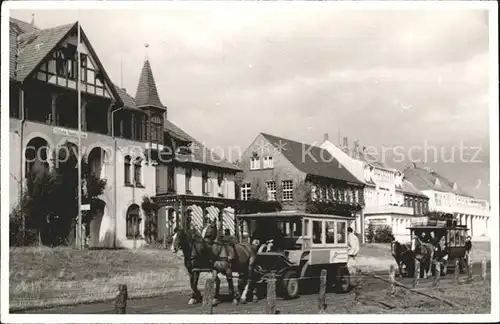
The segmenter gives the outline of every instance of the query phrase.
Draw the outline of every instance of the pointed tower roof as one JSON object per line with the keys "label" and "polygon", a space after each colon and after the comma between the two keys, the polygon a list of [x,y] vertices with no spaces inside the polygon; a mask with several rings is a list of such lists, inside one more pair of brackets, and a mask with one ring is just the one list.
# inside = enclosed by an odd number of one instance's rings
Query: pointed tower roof
{"label": "pointed tower roof", "polygon": [[139,107],[154,107],[162,109],[165,109],[159,97],[155,81],[153,75],[149,60],[146,57],[141,73],[139,81],[135,98],[136,105]]}

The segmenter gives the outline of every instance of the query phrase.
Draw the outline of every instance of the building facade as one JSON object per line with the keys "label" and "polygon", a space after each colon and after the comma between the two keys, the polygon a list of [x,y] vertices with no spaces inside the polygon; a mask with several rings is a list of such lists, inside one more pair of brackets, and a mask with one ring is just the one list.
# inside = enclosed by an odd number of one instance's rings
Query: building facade
{"label": "building facade", "polygon": [[429,210],[432,211],[453,214],[459,223],[467,225],[469,235],[475,240],[488,240],[490,236],[489,228],[490,210],[490,206],[487,200],[475,198],[464,191],[460,187],[457,183],[446,178],[431,169],[427,167],[420,167],[415,164],[407,167],[404,171],[405,176],[423,193],[429,198]]}
{"label": "building facade", "polygon": [[[97,247],[138,247],[145,243],[144,231],[145,217],[141,205],[145,196],[157,203],[158,239],[162,239],[177,225],[185,224],[186,216],[190,216],[194,224],[200,226],[202,217],[207,216],[214,218],[226,227],[234,229],[235,176],[239,169],[216,155],[167,119],[167,107],[162,104],[157,90],[149,60],[144,61],[135,97],[130,96],[125,89],[116,86],[111,80],[82,28],[76,23],[42,30],[32,24],[10,18],[10,25],[10,201],[11,210],[18,204],[28,173],[51,170],[60,162],[58,157],[63,146],[81,150],[82,164],[96,177],[107,181],[98,209],[90,207],[94,216],[89,228],[89,245]],[[78,149],[78,99],[77,92],[78,78],[81,92],[81,147]],[[80,68],[78,68],[77,47],[80,53]],[[80,45],[76,39],[80,27]]]}
{"label": "building facade", "polygon": [[[408,229],[410,225],[412,217],[421,216],[428,211],[428,198],[414,187],[411,182],[404,178],[403,172],[389,167],[366,152],[355,141],[353,149],[349,149],[347,136],[343,138],[343,145],[336,145],[328,139],[328,134],[325,134],[324,140],[321,146],[336,158],[360,181],[365,182],[364,193],[364,229],[371,223],[376,226],[390,226],[396,239],[403,242],[409,241],[410,233]],[[361,217],[356,221],[361,228]]]}
{"label": "building facade", "polygon": [[283,212],[294,212],[312,215],[317,214],[334,214],[353,217],[349,224],[354,227],[355,215],[361,211],[363,199],[363,188],[364,184],[359,181],[347,170],[339,167],[339,162],[326,151],[318,147],[263,133],[260,133],[242,155],[238,165],[243,171],[239,176],[238,183],[240,200],[249,200],[274,201],[279,203]]}

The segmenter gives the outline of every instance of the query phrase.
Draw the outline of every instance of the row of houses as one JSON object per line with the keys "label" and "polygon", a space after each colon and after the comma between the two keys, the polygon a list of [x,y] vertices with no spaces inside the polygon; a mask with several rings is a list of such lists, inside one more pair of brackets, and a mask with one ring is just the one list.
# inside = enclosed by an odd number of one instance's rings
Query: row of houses
{"label": "row of houses", "polygon": [[[149,59],[143,62],[135,97],[115,84],[110,78],[85,33],[77,23],[41,30],[33,25],[10,17],[10,202],[12,209],[17,205],[27,175],[38,170],[51,170],[57,162],[52,158],[64,143],[81,150],[82,158],[96,177],[108,180],[99,207],[90,211],[94,214],[89,233],[91,246],[108,247],[112,246],[131,247],[144,245],[144,213],[140,208],[143,197],[150,197],[157,205],[158,240],[168,236],[175,226],[184,225],[189,216],[195,226],[200,226],[207,215],[232,232],[244,232],[243,228],[235,228],[235,215],[241,211],[242,202],[256,200],[276,202],[284,212],[323,213],[332,205],[338,210],[355,216],[352,226],[362,235],[367,223],[390,225],[398,239],[405,240],[408,234],[406,228],[412,217],[423,215],[430,210],[452,211],[471,224],[471,235],[486,236],[489,207],[487,201],[475,199],[464,193],[457,185],[430,171],[430,181],[416,181],[424,176],[420,168],[398,171],[370,159],[356,146],[353,150],[332,143],[326,135],[321,146],[310,145],[261,132],[236,163],[221,158],[168,119],[168,110],[179,108],[165,106],[160,98]],[[78,112],[77,81],[79,77],[81,93],[81,147],[78,148]],[[77,61],[77,45],[81,54],[80,70]],[[82,41],[77,44],[78,27]]]}

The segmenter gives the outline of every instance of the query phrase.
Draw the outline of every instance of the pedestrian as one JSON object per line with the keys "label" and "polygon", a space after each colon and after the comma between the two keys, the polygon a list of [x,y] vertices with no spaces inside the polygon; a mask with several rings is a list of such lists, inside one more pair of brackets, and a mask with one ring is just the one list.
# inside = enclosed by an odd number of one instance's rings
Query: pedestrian
{"label": "pedestrian", "polygon": [[353,233],[353,229],[350,227],[348,227],[348,241],[347,239],[348,245],[348,257],[347,264],[348,270],[350,274],[355,274],[356,272],[356,257],[359,252],[360,247],[359,244],[359,240],[357,236]]}

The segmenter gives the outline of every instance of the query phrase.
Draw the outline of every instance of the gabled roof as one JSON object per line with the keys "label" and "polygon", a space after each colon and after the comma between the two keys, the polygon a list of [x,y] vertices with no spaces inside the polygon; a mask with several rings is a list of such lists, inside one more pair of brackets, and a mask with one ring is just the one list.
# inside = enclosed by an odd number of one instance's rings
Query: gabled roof
{"label": "gabled roof", "polygon": [[416,196],[417,196],[428,199],[428,197],[417,189],[411,182],[406,179],[403,179],[402,183],[402,187],[401,189],[397,189],[397,191],[403,192],[405,194]]}
{"label": "gabled roof", "polygon": [[126,89],[118,87],[118,86],[113,84],[114,87],[120,98],[122,102],[124,107],[134,109],[138,109],[135,103],[135,101],[133,97],[129,95],[126,91]]}
{"label": "gabled roof", "polygon": [[[26,23],[10,17],[10,78],[19,81],[23,81],[32,74],[55,48],[71,33],[77,29],[78,22],[73,23],[46,29],[39,29]],[[115,97],[120,101],[120,97],[117,92],[93,48],[81,27],[80,26],[81,35],[81,39],[85,42],[99,69],[103,74]],[[19,53],[16,61],[16,52]]]}
{"label": "gabled roof", "polygon": [[265,133],[261,133],[263,137],[273,145],[276,150],[280,151],[283,156],[289,160],[297,169],[307,174],[339,180],[361,185],[365,184],[360,181],[344,167],[325,149],[315,146],[290,140]]}
{"label": "gabled roof", "polygon": [[188,142],[192,143],[192,155],[177,155],[176,158],[177,161],[186,163],[193,163],[202,165],[206,165],[232,170],[235,172],[239,172],[243,170],[228,161],[222,158],[195,139],[185,132],[171,121],[165,120],[164,125],[165,131],[175,137]]}
{"label": "gabled roof", "polygon": [[[436,172],[429,169],[417,167],[407,167],[404,171],[404,176],[418,189],[422,191],[425,190],[434,190],[453,193],[464,196],[469,197],[473,197],[462,190],[458,185],[454,187],[454,183],[448,179],[441,175]],[[436,184],[440,184],[437,187]]]}
{"label": "gabled roof", "polygon": [[30,23],[16,19],[17,18],[10,17],[10,21],[11,27],[17,28],[19,30],[18,34],[25,33],[29,33],[35,31],[40,30],[40,29]]}
{"label": "gabled roof", "polygon": [[135,98],[135,102],[138,107],[154,107],[162,109],[165,109],[159,97],[156,85],[151,68],[149,61],[146,59],[143,66],[140,76],[136,94]]}
{"label": "gabled roof", "polygon": [[22,34],[19,36],[20,40],[19,44],[20,52],[17,62],[16,80],[22,81],[31,74],[31,73],[47,56],[70,32],[76,23],[73,24],[70,24],[47,29],[34,31],[34,32]]}
{"label": "gabled roof", "polygon": [[[41,30],[27,23],[10,17],[10,78],[19,81],[23,81],[63,38],[68,34],[71,29],[75,24],[69,24],[52,28]],[[16,61],[16,55],[19,50],[19,55]]]}

